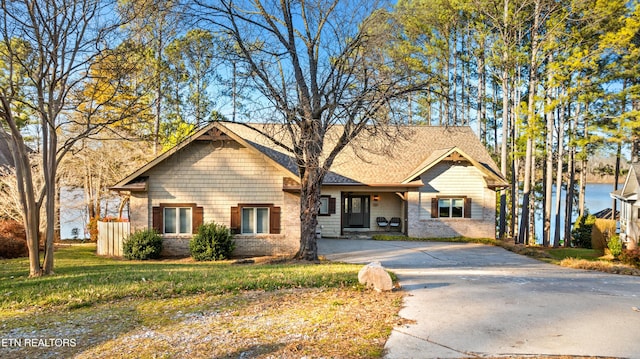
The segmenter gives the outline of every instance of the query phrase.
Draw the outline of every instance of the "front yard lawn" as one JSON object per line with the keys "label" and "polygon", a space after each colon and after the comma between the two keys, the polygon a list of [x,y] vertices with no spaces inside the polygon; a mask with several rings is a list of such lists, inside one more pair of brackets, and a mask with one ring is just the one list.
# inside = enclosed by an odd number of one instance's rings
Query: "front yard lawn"
{"label": "front yard lawn", "polygon": [[80,358],[143,357],[223,358],[228,357],[381,357],[385,343],[393,327],[403,321],[397,314],[403,300],[400,292],[378,293],[363,289],[357,282],[357,273],[361,266],[335,263],[312,264],[295,262],[255,264],[234,264],[230,261],[201,263],[189,260],[127,261],[94,256],[95,245],[75,245],[56,251],[55,275],[29,279],[27,259],[0,260],[0,337],[3,341],[0,350],[1,358],[48,357],[52,358],[75,356]]}

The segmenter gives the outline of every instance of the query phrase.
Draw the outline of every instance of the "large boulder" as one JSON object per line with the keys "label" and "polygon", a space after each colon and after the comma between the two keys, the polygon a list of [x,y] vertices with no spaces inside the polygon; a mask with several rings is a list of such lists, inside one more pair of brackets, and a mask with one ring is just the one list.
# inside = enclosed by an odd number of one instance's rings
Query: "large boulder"
{"label": "large boulder", "polygon": [[364,284],[369,287],[373,287],[378,292],[384,291],[388,291],[392,290],[393,286],[392,280],[389,274],[379,262],[373,262],[361,268],[358,274],[358,279],[361,284]]}

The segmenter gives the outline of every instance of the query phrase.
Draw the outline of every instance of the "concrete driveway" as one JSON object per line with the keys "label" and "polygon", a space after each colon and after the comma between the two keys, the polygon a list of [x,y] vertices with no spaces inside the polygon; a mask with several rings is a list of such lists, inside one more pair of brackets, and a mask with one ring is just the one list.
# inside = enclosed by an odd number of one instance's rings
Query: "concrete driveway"
{"label": "concrete driveway", "polygon": [[640,311],[640,277],[614,275],[591,271],[574,270],[548,264],[492,246],[451,243],[321,239],[318,243],[320,254],[331,260],[365,264],[375,260],[398,275],[400,284],[407,294],[401,316],[416,323],[395,328],[386,344],[387,358],[458,358],[504,356],[566,355],[640,358]]}

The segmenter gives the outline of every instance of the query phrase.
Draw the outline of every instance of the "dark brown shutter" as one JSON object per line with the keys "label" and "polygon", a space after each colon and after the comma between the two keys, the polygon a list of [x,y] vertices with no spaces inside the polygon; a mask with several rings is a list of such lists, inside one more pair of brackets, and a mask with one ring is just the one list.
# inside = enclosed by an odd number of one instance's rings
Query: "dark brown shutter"
{"label": "dark brown shutter", "polygon": [[329,214],[335,214],[336,212],[336,198],[334,197],[330,197],[329,200]]}
{"label": "dark brown shutter", "polygon": [[467,197],[464,200],[464,218],[471,218],[471,198]]}
{"label": "dark brown shutter", "polygon": [[152,226],[158,233],[162,234],[163,232],[163,212],[162,207],[153,207],[152,210]]}
{"label": "dark brown shutter", "polygon": [[193,207],[192,229],[192,233],[197,233],[198,229],[203,223],[203,207]]}
{"label": "dark brown shutter", "polygon": [[231,207],[231,215],[230,226],[230,230],[232,234],[239,234],[241,229],[240,226],[241,221],[240,212],[240,207]]}
{"label": "dark brown shutter", "polygon": [[280,234],[281,228],[280,229],[281,215],[281,208],[279,207],[271,207],[270,210],[270,234]]}
{"label": "dark brown shutter", "polygon": [[438,198],[435,198],[435,197],[431,199],[431,218],[437,218],[439,217]]}

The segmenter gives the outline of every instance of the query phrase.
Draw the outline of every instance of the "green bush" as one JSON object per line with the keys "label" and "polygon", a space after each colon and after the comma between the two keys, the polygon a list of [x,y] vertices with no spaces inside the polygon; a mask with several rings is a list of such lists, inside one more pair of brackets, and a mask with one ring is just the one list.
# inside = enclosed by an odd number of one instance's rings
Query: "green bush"
{"label": "green bush", "polygon": [[621,262],[630,265],[640,268],[640,248],[636,248],[634,249],[626,249],[622,250],[622,251],[619,258]]}
{"label": "green bush", "polygon": [[614,235],[609,241],[607,245],[612,255],[617,259],[621,255],[622,251],[622,243],[618,235]]}
{"label": "green bush", "polygon": [[155,259],[159,258],[162,248],[162,238],[155,229],[148,229],[135,232],[128,237],[123,243],[123,254],[125,258],[133,260],[135,259],[140,260]]}
{"label": "green bush", "polygon": [[198,261],[219,260],[228,259],[235,248],[235,242],[231,233],[226,226],[213,223],[204,224],[199,227],[197,233],[190,242],[190,250],[192,258]]}
{"label": "green bush", "polygon": [[573,244],[576,247],[591,249],[592,247],[592,229],[596,221],[596,216],[588,214],[579,217],[576,221],[572,230]]}

